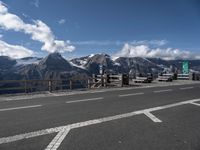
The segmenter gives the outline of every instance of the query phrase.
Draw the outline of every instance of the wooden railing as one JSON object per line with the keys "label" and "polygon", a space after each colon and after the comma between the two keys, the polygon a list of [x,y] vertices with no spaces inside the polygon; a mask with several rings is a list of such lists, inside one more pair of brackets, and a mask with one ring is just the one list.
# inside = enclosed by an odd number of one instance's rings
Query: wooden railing
{"label": "wooden railing", "polygon": [[68,90],[84,88],[90,88],[92,82],[89,81],[92,79],[86,78],[88,79],[74,80],[0,80],[0,94],[20,93],[28,93],[42,91],[47,91],[52,92],[58,90]]}
{"label": "wooden railing", "polygon": [[99,75],[95,76],[86,78],[82,78],[63,80],[0,80],[0,94],[20,93],[30,93],[34,92],[47,91],[51,92],[59,90],[67,90],[80,89],[93,88],[97,88],[111,86],[120,86],[127,85],[127,83],[122,82],[123,75]]}

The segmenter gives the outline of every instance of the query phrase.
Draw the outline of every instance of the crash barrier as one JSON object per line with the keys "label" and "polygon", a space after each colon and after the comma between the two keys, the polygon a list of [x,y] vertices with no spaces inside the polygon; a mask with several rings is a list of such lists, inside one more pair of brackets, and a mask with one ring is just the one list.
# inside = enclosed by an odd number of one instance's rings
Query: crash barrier
{"label": "crash barrier", "polygon": [[93,74],[93,80],[92,80],[93,82],[91,86],[91,88],[107,87],[108,86],[119,86],[123,87],[124,86],[129,85],[129,76],[126,74],[122,74],[116,75],[112,74],[96,75]]}
{"label": "crash barrier", "polygon": [[134,79],[134,82],[137,83],[151,83],[153,81],[153,77],[152,76],[149,76],[145,77],[136,77],[136,79]]}
{"label": "crash barrier", "polygon": [[178,74],[177,77],[178,80],[190,80],[191,78],[190,79],[190,74]]}
{"label": "crash barrier", "polygon": [[163,82],[161,81],[168,82],[172,82],[173,80],[173,74],[161,74],[163,75],[159,75],[157,79],[158,81]]}

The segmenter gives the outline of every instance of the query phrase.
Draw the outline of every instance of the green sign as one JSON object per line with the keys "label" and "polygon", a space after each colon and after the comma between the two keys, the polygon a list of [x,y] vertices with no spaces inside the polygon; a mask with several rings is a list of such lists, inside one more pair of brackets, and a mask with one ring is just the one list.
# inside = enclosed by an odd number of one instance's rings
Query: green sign
{"label": "green sign", "polygon": [[189,62],[188,61],[184,61],[182,65],[182,73],[185,74],[189,74]]}

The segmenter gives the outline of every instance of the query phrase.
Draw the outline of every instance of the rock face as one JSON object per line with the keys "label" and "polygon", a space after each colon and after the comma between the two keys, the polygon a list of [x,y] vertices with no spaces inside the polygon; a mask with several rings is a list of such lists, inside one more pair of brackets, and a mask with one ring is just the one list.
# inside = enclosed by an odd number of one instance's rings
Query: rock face
{"label": "rock face", "polygon": [[115,71],[116,66],[114,62],[109,55],[105,54],[97,54],[95,55],[91,55],[84,57],[72,59],[71,62],[84,68],[91,74],[99,74],[99,69],[100,65],[104,66],[104,68],[105,68],[107,72],[112,71],[112,72]]}
{"label": "rock face", "polygon": [[121,57],[115,60],[115,62],[119,64],[120,64],[119,71],[121,73],[126,73],[133,74],[140,73],[144,74],[149,73],[156,73],[161,71],[163,69],[156,64],[152,62],[147,59],[138,57],[129,58],[123,57]]}
{"label": "rock face", "polygon": [[62,54],[57,53],[53,53],[51,54],[50,54],[39,62],[38,66],[40,69],[40,70],[45,72],[46,71],[50,71],[48,70],[55,71],[72,71],[73,68],[69,62],[60,55]]}

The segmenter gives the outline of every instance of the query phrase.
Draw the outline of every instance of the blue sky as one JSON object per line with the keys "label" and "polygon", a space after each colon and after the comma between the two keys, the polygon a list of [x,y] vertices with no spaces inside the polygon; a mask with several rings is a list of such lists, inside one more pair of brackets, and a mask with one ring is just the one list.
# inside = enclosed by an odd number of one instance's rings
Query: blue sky
{"label": "blue sky", "polygon": [[124,56],[129,55],[127,51],[133,51],[130,56],[135,56],[140,50],[143,51],[143,55],[153,56],[153,53],[149,54],[149,52],[160,50],[155,56],[158,56],[168,50],[173,55],[174,51],[183,56],[191,52],[193,56],[200,51],[200,0],[58,0],[54,1],[46,0],[1,0],[1,2],[8,10],[8,12],[17,16],[26,24],[37,25],[33,20],[40,20],[50,29],[54,37],[53,42],[56,40],[63,41],[71,41],[66,43],[60,44],[52,48],[47,46],[49,42],[43,41],[41,43],[40,39],[33,39],[34,31],[27,33],[29,30],[17,29],[21,31],[16,31],[16,29],[1,25],[0,32],[0,40],[10,45],[17,45],[22,46],[30,50],[34,51],[34,55],[39,56],[44,56],[57,49],[57,47],[65,49],[64,54],[67,58],[77,57],[93,53],[99,53],[104,52],[114,56],[116,54]]}

